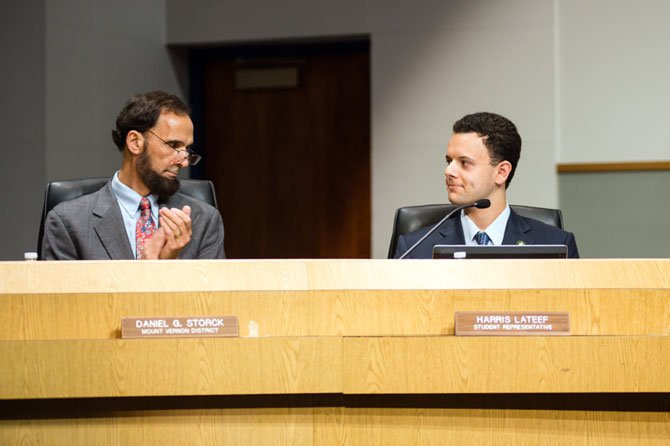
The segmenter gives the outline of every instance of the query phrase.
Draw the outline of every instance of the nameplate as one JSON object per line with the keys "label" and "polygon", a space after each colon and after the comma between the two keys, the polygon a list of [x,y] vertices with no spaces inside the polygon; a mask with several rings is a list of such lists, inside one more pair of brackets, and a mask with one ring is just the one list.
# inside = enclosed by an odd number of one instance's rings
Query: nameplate
{"label": "nameplate", "polygon": [[543,336],[558,335],[570,335],[569,313],[564,312],[455,312],[455,335],[460,336],[518,336],[539,335]]}
{"label": "nameplate", "polygon": [[122,338],[154,338],[177,337],[233,337],[238,336],[238,320],[236,316],[191,316],[187,317],[122,317]]}

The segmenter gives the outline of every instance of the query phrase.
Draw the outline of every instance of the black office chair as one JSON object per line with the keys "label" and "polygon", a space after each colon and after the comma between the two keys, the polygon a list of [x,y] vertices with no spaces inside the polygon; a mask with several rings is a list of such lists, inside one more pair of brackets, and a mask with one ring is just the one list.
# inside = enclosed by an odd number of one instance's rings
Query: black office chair
{"label": "black office chair", "polygon": [[[110,179],[109,177],[103,177],[101,178],[92,178],[49,182],[46,187],[38,238],[38,244],[37,248],[38,258],[41,258],[41,248],[43,239],[45,219],[49,211],[62,202],[71,200],[97,191],[103,187]],[[214,187],[211,181],[205,180],[180,179],[181,186],[180,192],[195,198],[216,207],[217,205]]]}
{"label": "black office chair", "polygon": [[[388,255],[389,260],[394,257],[400,235],[405,234],[426,226],[432,225],[437,223],[457,206],[452,204],[434,204],[430,205],[423,205],[403,207],[397,210],[395,216],[393,230]],[[536,207],[515,205],[510,205],[511,209],[522,216],[535,219],[547,224],[563,229],[563,225],[562,212],[557,209],[553,209]]]}

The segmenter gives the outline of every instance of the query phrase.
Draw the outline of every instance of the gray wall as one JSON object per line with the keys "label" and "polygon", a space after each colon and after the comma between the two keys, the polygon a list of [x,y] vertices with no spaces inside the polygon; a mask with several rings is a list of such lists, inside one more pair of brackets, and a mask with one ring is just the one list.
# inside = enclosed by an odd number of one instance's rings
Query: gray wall
{"label": "gray wall", "polygon": [[[667,24],[670,13],[670,2],[663,0],[561,0],[556,2],[556,58],[557,160],[564,163],[598,162],[653,161],[670,159],[670,141],[665,132],[669,119],[670,89],[667,84],[670,77],[670,28]],[[616,173],[559,174],[559,197],[568,228],[575,232],[581,255],[587,257],[670,257],[670,210],[665,196],[670,189],[670,172],[620,172]]]}
{"label": "gray wall", "polygon": [[0,127],[3,140],[3,159],[0,163],[0,206],[3,216],[0,220],[0,259],[22,259],[24,251],[35,249],[37,231],[43,194],[43,182],[46,170],[45,153],[46,130],[45,123],[46,54],[45,23],[46,9],[45,0],[37,1],[9,2],[3,4],[0,16],[0,52],[2,59],[0,66]]}
{"label": "gray wall", "polygon": [[69,0],[49,1],[26,0],[3,5],[0,47],[4,62],[0,68],[0,81],[2,85],[2,121],[6,158],[2,165],[0,205],[13,219],[0,219],[0,259],[22,259],[24,251],[35,251],[44,186],[47,180],[111,175],[120,164],[120,155],[109,137],[115,118],[127,97],[136,92],[152,89],[164,89],[182,95],[166,46],[166,9],[164,0],[119,1],[91,0]]}
{"label": "gray wall", "polygon": [[[3,135],[7,134],[0,203],[10,217],[0,220],[0,259],[19,259],[24,251],[34,249],[43,187],[46,180],[111,174],[120,161],[108,135],[115,116],[126,97],[137,91],[159,88],[182,93],[165,44],[215,44],[297,38],[306,39],[367,34],[371,40],[372,112],[373,256],[385,257],[394,209],[409,204],[444,202],[443,159],[451,123],[465,113],[489,109],[509,116],[518,125],[525,143],[521,163],[510,191],[510,202],[563,207],[568,228],[575,231],[585,256],[668,256],[656,241],[640,237],[640,244],[612,247],[590,232],[596,224],[604,225],[613,238],[629,237],[637,226],[653,231],[668,226],[668,214],[658,211],[658,200],[649,190],[667,189],[668,173],[642,173],[623,178],[616,174],[558,176],[554,165],[559,162],[668,160],[670,145],[663,132],[670,94],[666,84],[670,74],[670,28],[664,25],[670,13],[670,2],[663,0],[409,0],[340,0],[229,0],[223,3],[209,0],[63,0],[56,2],[29,0],[3,5],[0,33]],[[613,225],[619,211],[614,201],[634,201],[640,211],[635,221]],[[607,194],[613,205],[595,209],[582,199],[591,194]]]}
{"label": "gray wall", "polygon": [[610,258],[670,258],[670,239],[668,231],[670,220],[670,208],[667,196],[670,189],[670,172],[619,172],[612,173],[562,174],[559,184],[561,197],[570,197],[562,201],[565,223],[570,229],[575,231],[581,257]]}
{"label": "gray wall", "polygon": [[89,0],[60,0],[56,2],[47,2],[46,45],[47,86],[46,93],[47,161],[47,178],[55,179],[111,175],[120,164],[120,154],[111,141],[110,133],[117,114],[128,96],[134,93],[151,89],[163,89],[179,93],[177,81],[165,44],[166,37],[165,26],[166,14],[164,0],[121,1]]}

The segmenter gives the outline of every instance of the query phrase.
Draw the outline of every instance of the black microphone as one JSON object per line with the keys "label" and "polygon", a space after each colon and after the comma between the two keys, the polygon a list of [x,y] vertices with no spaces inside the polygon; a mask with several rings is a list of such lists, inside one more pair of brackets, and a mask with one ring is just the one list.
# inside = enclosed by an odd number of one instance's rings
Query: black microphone
{"label": "black microphone", "polygon": [[466,208],[470,208],[474,207],[480,209],[484,209],[490,207],[491,203],[489,199],[481,199],[471,204],[463,205],[457,207],[443,218],[429,231],[400,256],[398,259],[403,259],[425,240],[429,236],[436,230],[449,218],[455,213],[461,210]]}

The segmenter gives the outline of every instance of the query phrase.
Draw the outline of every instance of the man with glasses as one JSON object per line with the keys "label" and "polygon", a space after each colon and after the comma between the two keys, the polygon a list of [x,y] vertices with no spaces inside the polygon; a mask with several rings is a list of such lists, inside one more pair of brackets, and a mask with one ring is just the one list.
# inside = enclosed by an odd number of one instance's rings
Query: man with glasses
{"label": "man with glasses", "polygon": [[42,251],[44,260],[139,259],[191,259],[224,258],[223,236],[224,230],[220,214],[214,207],[179,192],[180,183],[177,175],[181,169],[198,163],[201,157],[189,149],[193,143],[193,124],[189,116],[190,109],[182,100],[171,94],[160,91],[153,91],[131,97],[118,115],[112,137],[122,155],[122,166],[100,191],[56,206],[47,216]]}

